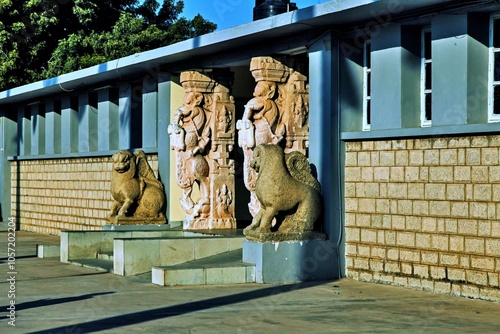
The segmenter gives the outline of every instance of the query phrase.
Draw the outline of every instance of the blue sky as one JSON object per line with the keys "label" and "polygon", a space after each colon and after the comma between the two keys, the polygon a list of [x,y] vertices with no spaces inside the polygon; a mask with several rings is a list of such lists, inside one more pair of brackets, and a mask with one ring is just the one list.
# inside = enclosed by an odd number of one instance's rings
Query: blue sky
{"label": "blue sky", "polygon": [[[221,30],[239,25],[245,23],[251,22],[253,18],[253,8],[255,4],[255,0],[184,0],[185,7],[182,16],[191,19],[197,14],[201,14],[204,18],[218,24],[218,30]],[[329,0],[293,0],[290,2],[295,2],[299,9],[315,5],[321,3],[328,2]]]}

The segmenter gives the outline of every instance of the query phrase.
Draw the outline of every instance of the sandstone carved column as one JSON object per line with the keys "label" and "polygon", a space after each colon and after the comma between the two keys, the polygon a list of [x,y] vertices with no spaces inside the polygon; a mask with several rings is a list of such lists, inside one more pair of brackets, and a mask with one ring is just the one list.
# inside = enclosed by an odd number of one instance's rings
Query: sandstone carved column
{"label": "sandstone carved column", "polygon": [[256,57],[251,60],[250,70],[257,83],[253,93],[253,98],[246,104],[242,119],[237,121],[238,137],[238,144],[243,149],[244,157],[244,180],[246,188],[250,191],[250,201],[248,205],[250,213],[254,218],[260,209],[260,204],[255,193],[255,183],[258,175],[250,166],[253,156],[253,151],[256,146],[263,144],[276,144],[281,146],[285,153],[297,151],[306,155],[308,146],[308,130],[309,103],[307,77],[272,57]]}
{"label": "sandstone carved column", "polygon": [[[215,71],[208,74],[192,71],[181,73],[181,83],[185,91],[183,105],[175,111],[173,123],[169,125],[168,130],[171,141],[171,147],[176,153],[176,171],[177,183],[182,188],[181,206],[186,213],[183,223],[183,229],[215,229],[236,228],[236,222],[234,212],[234,161],[228,157],[233,148],[235,133],[235,110],[233,97],[229,94],[232,81],[231,73],[226,71]],[[196,199],[191,198],[194,184],[199,187],[200,198]]]}

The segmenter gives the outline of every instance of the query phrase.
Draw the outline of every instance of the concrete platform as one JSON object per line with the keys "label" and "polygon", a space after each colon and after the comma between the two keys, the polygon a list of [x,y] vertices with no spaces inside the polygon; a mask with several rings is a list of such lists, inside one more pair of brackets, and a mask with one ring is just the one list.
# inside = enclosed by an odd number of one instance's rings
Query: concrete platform
{"label": "concrete platform", "polygon": [[141,231],[89,231],[62,231],[60,237],[60,260],[63,262],[69,262],[76,259],[95,259],[99,253],[113,251],[113,247],[114,239],[119,238],[133,238],[156,237],[171,237],[182,236],[184,235],[183,231],[180,231],[168,229],[169,230],[147,231],[139,230]]}
{"label": "concrete platform", "polygon": [[191,261],[242,248],[244,237],[241,230],[229,231],[184,231],[180,229],[169,229],[161,230],[128,230],[82,231],[65,231],[61,232],[60,258],[62,262],[98,268],[104,271],[110,271],[123,276],[136,275],[151,272],[153,266],[169,266]]}
{"label": "concrete platform", "polygon": [[[205,334],[262,333],[424,333],[497,333],[500,326],[500,304],[371,283],[362,283],[348,279],[292,284],[253,284],[164,287],[152,284],[150,275],[124,277],[83,267],[62,263],[56,258],[36,258],[36,245],[58,240],[58,237],[18,232],[16,243],[15,281],[16,298],[7,298],[9,285],[5,283],[9,271],[5,243],[0,241],[0,271],[3,276],[0,286],[0,305],[2,316],[0,323],[0,333],[167,333],[172,334],[201,333]],[[15,301],[15,327],[9,326],[6,317],[6,308],[11,300]],[[7,232],[0,232],[0,240],[6,240]]]}

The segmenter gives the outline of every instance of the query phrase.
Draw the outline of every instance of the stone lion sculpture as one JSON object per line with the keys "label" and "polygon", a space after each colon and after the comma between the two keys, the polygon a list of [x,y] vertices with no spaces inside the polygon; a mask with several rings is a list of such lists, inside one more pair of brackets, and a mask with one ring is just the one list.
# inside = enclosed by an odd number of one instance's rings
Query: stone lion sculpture
{"label": "stone lion sculpture", "polygon": [[148,163],[144,152],[140,150],[133,153],[125,150],[121,150],[112,156],[112,160],[113,166],[111,180],[111,193],[114,201],[109,214],[110,220],[127,216],[146,218],[163,218],[166,203],[163,184],[155,177],[154,173]]}
{"label": "stone lion sculpture", "polygon": [[[255,189],[256,195],[261,204],[261,208],[248,227],[243,232],[249,239],[279,240],[268,236],[273,234],[273,229],[278,234],[289,234],[300,236],[314,231],[315,223],[321,215],[321,199],[319,182],[312,176],[310,166],[306,157],[301,152],[293,152],[285,155],[281,147],[271,144],[260,144],[254,150],[251,166],[258,174]],[[277,218],[276,226],[272,226],[273,217]],[[287,240],[285,235],[281,240]]]}

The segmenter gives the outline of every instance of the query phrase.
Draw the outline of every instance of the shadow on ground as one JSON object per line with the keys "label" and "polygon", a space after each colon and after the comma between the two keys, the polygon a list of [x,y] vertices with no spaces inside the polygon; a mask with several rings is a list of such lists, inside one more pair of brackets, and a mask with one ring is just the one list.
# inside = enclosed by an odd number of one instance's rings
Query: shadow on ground
{"label": "shadow on ground", "polygon": [[239,303],[257,299],[286,293],[319,285],[325,284],[325,282],[309,282],[305,283],[292,284],[268,287],[262,289],[198,301],[164,307],[110,317],[98,320],[80,323],[69,326],[64,326],[40,331],[30,332],[30,334],[45,334],[57,332],[64,332],[68,328],[78,328],[79,332],[91,333],[123,327],[166,318],[178,316],[195,312]]}
{"label": "shadow on ground", "polygon": [[[93,298],[97,296],[112,294],[115,292],[103,292],[99,293],[95,293],[78,296],[52,299],[43,299],[24,303],[16,304],[16,309],[20,310],[24,310],[34,308],[54,305],[73,302],[80,301]],[[4,306],[0,306],[0,309],[4,310],[8,308],[8,304]]]}

